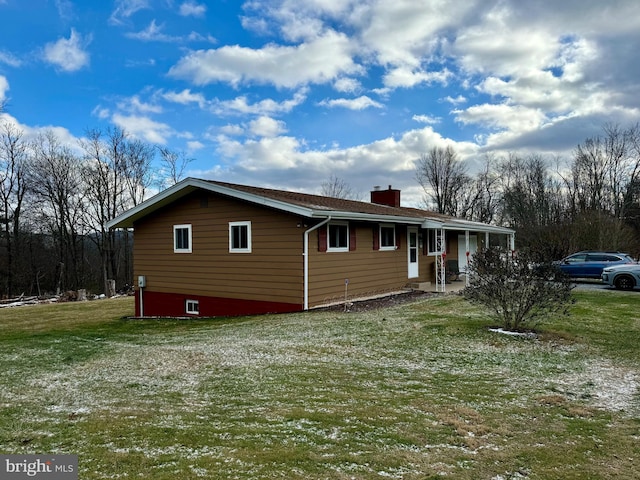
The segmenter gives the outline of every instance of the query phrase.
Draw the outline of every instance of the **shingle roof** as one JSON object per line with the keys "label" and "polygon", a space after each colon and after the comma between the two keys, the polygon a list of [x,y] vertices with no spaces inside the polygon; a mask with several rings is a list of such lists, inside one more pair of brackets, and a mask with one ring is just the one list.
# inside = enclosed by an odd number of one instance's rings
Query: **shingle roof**
{"label": "shingle roof", "polygon": [[191,178],[188,178],[149,199],[110,221],[107,226],[111,228],[132,228],[134,223],[152,212],[196,190],[206,190],[312,218],[327,218],[398,223],[408,223],[430,228],[440,228],[509,234],[514,232],[507,228],[459,219],[424,210],[405,207],[395,207],[366,202],[288,191]]}
{"label": "shingle roof", "polygon": [[418,209],[403,207],[396,207],[366,202],[288,191],[228,183],[209,180],[206,182],[255,195],[315,210],[351,212],[355,213],[377,215],[386,215],[406,217],[414,217],[418,219],[431,218],[435,220],[450,220],[454,218],[436,213]]}

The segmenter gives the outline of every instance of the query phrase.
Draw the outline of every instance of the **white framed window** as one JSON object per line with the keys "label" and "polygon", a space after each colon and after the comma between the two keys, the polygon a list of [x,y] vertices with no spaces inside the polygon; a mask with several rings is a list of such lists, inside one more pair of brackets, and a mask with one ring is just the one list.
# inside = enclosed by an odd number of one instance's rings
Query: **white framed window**
{"label": "white framed window", "polygon": [[187,314],[199,314],[199,301],[197,300],[193,300],[187,299],[185,302],[185,310]]}
{"label": "white framed window", "polygon": [[445,249],[444,240],[444,234],[443,230],[439,229],[427,229],[427,243],[428,255],[436,255],[441,254]]}
{"label": "white framed window", "polygon": [[328,224],[327,229],[328,236],[327,251],[330,252],[345,252],[349,251],[349,226],[348,222],[333,222]]}
{"label": "white framed window", "polygon": [[251,221],[244,221],[242,222],[229,222],[229,251],[232,253],[251,253],[252,249]]}
{"label": "white framed window", "polygon": [[395,225],[391,224],[381,224],[380,227],[379,240],[380,238],[380,250],[395,250],[397,245],[396,240],[396,234]]}
{"label": "white framed window", "polygon": [[174,253],[192,253],[192,226],[189,224],[185,224],[181,225],[173,225],[174,239]]}

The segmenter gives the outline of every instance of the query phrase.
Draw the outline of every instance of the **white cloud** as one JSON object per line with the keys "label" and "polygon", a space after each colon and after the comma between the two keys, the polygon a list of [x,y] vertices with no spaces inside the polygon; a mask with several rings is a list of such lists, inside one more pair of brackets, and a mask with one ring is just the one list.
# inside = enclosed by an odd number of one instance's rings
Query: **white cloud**
{"label": "white cloud", "polygon": [[44,48],[44,59],[58,68],[67,72],[73,72],[81,69],[89,64],[89,55],[85,49],[91,41],[90,35],[84,39],[72,28],[69,39],[62,38],[55,42],[46,44]]}
{"label": "white cloud", "polygon": [[278,102],[272,99],[264,99],[252,104],[248,100],[246,96],[240,96],[230,100],[222,101],[218,100],[214,102],[213,112],[217,114],[241,114],[264,115],[269,115],[281,113],[287,113],[303,103],[306,99],[307,90],[303,88],[296,92],[292,98],[281,102]]}
{"label": "white cloud", "polygon": [[75,18],[74,12],[74,8],[73,3],[69,0],[55,0],[55,4],[58,11],[59,16],[63,19],[68,20]]}
{"label": "white cloud", "polygon": [[199,4],[195,2],[185,2],[180,5],[179,10],[179,14],[182,16],[188,16],[201,17],[205,15],[207,9],[206,4]]}
{"label": "white cloud", "polygon": [[225,135],[232,136],[239,136],[244,134],[245,130],[242,126],[238,125],[233,125],[229,124],[220,128],[220,132]]}
{"label": "white cloud", "polygon": [[262,116],[250,121],[249,128],[252,134],[261,137],[275,137],[287,131],[286,127],[284,122],[265,116]]}
{"label": "white cloud", "polygon": [[5,76],[0,75],[0,104],[7,99],[7,93],[9,89],[9,83]]}
{"label": "white cloud", "polygon": [[180,92],[171,92],[161,93],[161,96],[168,101],[179,104],[186,105],[193,103],[198,104],[200,108],[204,108],[207,103],[203,94],[199,93],[192,93],[190,89],[185,89]]}
{"label": "white cloud", "polygon": [[467,100],[464,96],[460,95],[456,97],[446,96],[443,100],[453,105],[458,105],[466,102]]}
{"label": "white cloud", "polygon": [[253,139],[244,142],[220,134],[216,139],[218,155],[230,162],[235,162],[232,166],[223,170],[217,167],[208,172],[199,172],[203,176],[209,178],[224,178],[230,181],[273,186],[277,188],[296,188],[309,192],[319,191],[322,180],[334,174],[344,179],[358,191],[367,192],[375,185],[392,183],[403,190],[402,197],[404,205],[420,205],[423,193],[415,181],[415,161],[432,147],[453,144],[463,159],[478,153],[478,146],[465,142],[456,143],[444,138],[430,127],[407,131],[398,139],[389,137],[367,144],[343,149],[333,148],[326,150],[307,150],[305,144],[293,137],[283,136]]}
{"label": "white cloud", "polygon": [[117,103],[117,107],[121,110],[131,113],[141,113],[145,114],[152,113],[162,113],[162,107],[154,104],[141,101],[138,95],[133,96],[125,99]]}
{"label": "white cloud", "polygon": [[419,70],[413,70],[403,67],[399,67],[391,70],[386,73],[383,78],[383,82],[386,87],[395,88],[410,88],[422,83],[430,84],[435,82],[445,85],[452,76],[452,73],[446,68],[440,71],[427,72]]}
{"label": "white cloud", "polygon": [[361,83],[357,80],[353,78],[349,78],[343,77],[345,78],[340,78],[335,81],[333,85],[334,89],[340,92],[349,93],[355,93],[361,89]]}
{"label": "white cloud", "polygon": [[320,102],[319,101],[319,105],[328,107],[332,108],[335,107],[339,107],[346,108],[352,110],[362,110],[370,107],[379,108],[385,107],[380,103],[373,100],[367,96],[361,96],[353,99],[345,99],[345,98],[329,100],[324,100]]}
{"label": "white cloud", "polygon": [[143,41],[175,42],[180,39],[177,37],[171,36],[162,32],[165,24],[157,25],[154,18],[144,30],[134,33],[126,33],[125,36],[131,38]]}
{"label": "white cloud", "polygon": [[114,24],[121,24],[132,16],[138,11],[149,8],[148,0],[116,0],[116,6],[109,19],[109,23]]}
{"label": "white cloud", "polygon": [[107,108],[100,105],[97,105],[92,111],[92,115],[95,116],[100,119],[108,119],[111,114],[110,110]]}
{"label": "white cloud", "polygon": [[257,50],[239,46],[225,46],[218,49],[194,51],[184,57],[170,69],[169,76],[186,79],[197,85],[205,85],[217,82],[224,82],[235,86],[252,83],[263,84],[272,84],[279,87],[293,88],[311,83],[326,83],[342,75],[360,72],[362,68],[352,60],[353,46],[347,36],[341,33],[330,31],[315,39],[296,46],[282,46],[271,44]]}
{"label": "white cloud", "polygon": [[480,124],[486,127],[497,129],[507,129],[514,132],[519,132],[523,133],[539,127],[545,122],[546,117],[540,110],[528,108],[520,105],[513,106],[504,104],[485,104],[472,106],[464,110],[454,110],[453,112],[456,116],[456,120],[465,124]]}
{"label": "white cloud", "polygon": [[125,34],[126,37],[142,41],[149,42],[181,43],[188,42],[199,42],[203,41],[211,43],[215,43],[216,39],[209,35],[203,35],[196,32],[192,32],[185,36],[179,36],[169,35],[163,32],[165,25],[163,24],[157,25],[154,18],[144,30],[137,32],[130,32]]}
{"label": "white cloud", "polygon": [[75,136],[67,129],[63,127],[50,125],[38,126],[29,126],[21,123],[14,117],[5,112],[6,113],[0,113],[0,125],[7,124],[12,126],[23,133],[25,141],[34,140],[40,135],[49,132],[53,133],[61,145],[68,147],[73,152],[81,156],[82,152],[79,143],[79,139]]}
{"label": "white cloud", "polygon": [[187,143],[187,147],[188,151],[193,152],[200,150],[204,148],[204,144],[202,142],[198,141],[188,141]]}
{"label": "white cloud", "polygon": [[368,47],[373,49],[376,53],[380,64],[385,65],[406,66],[417,67],[422,64],[424,59],[429,57],[435,53],[440,43],[440,36],[445,29],[456,26],[474,6],[474,2],[442,2],[429,2],[410,0],[372,2],[368,16],[364,17],[368,22],[363,25],[362,37]]}
{"label": "white cloud", "polygon": [[151,143],[163,145],[167,144],[167,140],[173,133],[172,128],[167,124],[154,121],[147,117],[135,115],[124,115],[117,113],[112,116],[113,123],[124,129],[129,133],[138,138],[143,139]]}
{"label": "white cloud", "polygon": [[412,118],[413,120],[421,123],[430,124],[437,124],[441,122],[443,120],[439,117],[435,117],[427,115],[414,115]]}
{"label": "white cloud", "polygon": [[4,51],[0,51],[0,63],[3,63],[11,67],[12,67],[16,68],[21,66],[22,65],[22,61],[13,55],[9,52]]}

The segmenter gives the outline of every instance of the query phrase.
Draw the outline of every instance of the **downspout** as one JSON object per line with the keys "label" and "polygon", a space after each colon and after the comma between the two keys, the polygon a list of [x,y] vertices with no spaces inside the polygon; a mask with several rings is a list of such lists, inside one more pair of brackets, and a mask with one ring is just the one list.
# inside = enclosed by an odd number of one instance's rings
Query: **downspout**
{"label": "downspout", "polygon": [[304,266],[304,309],[305,311],[309,309],[309,257],[308,253],[309,247],[309,234],[313,231],[325,225],[330,221],[332,217],[330,215],[328,218],[316,225],[312,227],[304,232],[304,244],[303,248]]}

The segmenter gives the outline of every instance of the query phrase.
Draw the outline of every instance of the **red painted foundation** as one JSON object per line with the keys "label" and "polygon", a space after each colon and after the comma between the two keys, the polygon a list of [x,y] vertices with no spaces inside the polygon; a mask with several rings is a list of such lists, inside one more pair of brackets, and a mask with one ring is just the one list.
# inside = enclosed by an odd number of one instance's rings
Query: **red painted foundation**
{"label": "red painted foundation", "polygon": [[[272,313],[279,313],[294,312],[303,310],[303,304],[298,304],[236,299],[228,298],[154,292],[143,289],[143,309],[141,313],[140,292],[136,289],[135,304],[135,316],[154,317],[203,317],[236,316]],[[186,309],[186,300],[198,301],[199,314],[187,314]]]}

